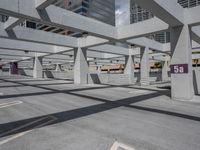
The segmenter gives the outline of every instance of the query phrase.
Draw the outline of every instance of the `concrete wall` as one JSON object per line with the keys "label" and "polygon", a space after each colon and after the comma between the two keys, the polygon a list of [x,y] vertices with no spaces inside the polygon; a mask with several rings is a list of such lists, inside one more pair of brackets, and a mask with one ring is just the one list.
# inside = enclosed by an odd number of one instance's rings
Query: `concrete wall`
{"label": "concrete wall", "polygon": [[[162,81],[162,73],[160,72],[151,72],[149,73],[150,79],[149,77],[150,82],[157,82],[155,81],[159,82],[157,81]],[[135,72],[136,81],[139,82],[140,82],[140,72]],[[169,78],[169,80],[170,80],[170,79]]]}
{"label": "concrete wall", "polygon": [[129,84],[129,75],[123,74],[88,74],[88,83],[91,84],[111,84],[109,83],[114,84]]}
{"label": "concrete wall", "polygon": [[31,69],[21,69],[21,67],[18,71],[18,74],[21,75],[26,76],[33,77],[33,70]]}
{"label": "concrete wall", "polygon": [[[88,83],[91,84],[93,83],[98,84],[110,84],[108,83],[115,84],[129,84],[129,75],[125,74],[99,74],[91,73],[89,74],[88,75]],[[151,73],[150,74],[150,82],[152,82],[161,81],[162,77],[160,76],[162,76],[161,72],[153,72]],[[140,82],[140,73],[138,72],[135,73],[135,78],[134,82]]]}
{"label": "concrete wall", "polygon": [[[43,76],[44,78],[48,78],[63,79],[71,79],[75,78],[73,76],[73,72],[61,71],[56,71],[50,70],[52,71],[43,71]],[[33,77],[33,70],[31,69],[19,69],[19,73],[20,75]]]}
{"label": "concrete wall", "polygon": [[11,73],[9,73],[9,69],[7,68],[3,68],[0,72],[0,76],[7,76]]}
{"label": "concrete wall", "polygon": [[63,71],[43,71],[43,76],[44,78],[48,78],[63,79],[74,79],[74,73],[73,72]]}

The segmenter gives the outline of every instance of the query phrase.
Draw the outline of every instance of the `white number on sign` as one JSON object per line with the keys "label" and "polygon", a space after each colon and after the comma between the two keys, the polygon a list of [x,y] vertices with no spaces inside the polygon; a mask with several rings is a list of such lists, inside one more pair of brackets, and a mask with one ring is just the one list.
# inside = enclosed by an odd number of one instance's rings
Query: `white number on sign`
{"label": "white number on sign", "polygon": [[174,66],[174,72],[177,73],[179,72],[179,67],[178,66]]}
{"label": "white number on sign", "polygon": [[174,66],[174,73],[184,73],[184,67]]}
{"label": "white number on sign", "polygon": [[180,67],[179,70],[180,73],[184,73],[184,67]]}

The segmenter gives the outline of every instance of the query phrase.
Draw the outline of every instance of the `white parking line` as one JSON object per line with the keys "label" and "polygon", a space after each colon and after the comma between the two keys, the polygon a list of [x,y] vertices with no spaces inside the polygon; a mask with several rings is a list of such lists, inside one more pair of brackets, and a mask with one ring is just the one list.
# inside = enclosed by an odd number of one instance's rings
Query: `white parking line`
{"label": "white parking line", "polygon": [[0,141],[0,145],[2,145],[9,142],[14,140],[27,134],[33,130],[28,130],[30,131],[26,131],[15,135],[2,141]]}
{"label": "white parking line", "polygon": [[146,90],[133,90],[135,91],[130,91],[127,93],[134,94],[142,94],[150,92]]}
{"label": "white parking line", "polygon": [[0,141],[0,145],[2,145],[12,141],[27,134],[31,132],[35,129],[46,125],[58,119],[52,116],[48,116],[48,117],[41,118],[37,120],[24,125],[9,131],[2,134],[0,136],[4,136],[11,133],[21,129],[29,126],[41,121],[46,119],[50,118],[52,119],[42,124],[40,124],[34,128],[30,130],[16,134],[15,135],[8,138],[4,140]]}
{"label": "white parking line", "polygon": [[136,149],[129,146],[125,144],[121,143],[120,143],[116,141],[116,143],[115,141],[110,150],[118,150],[118,148],[121,148],[127,150],[136,150]]}
{"label": "white parking line", "polygon": [[3,108],[12,106],[24,103],[21,101],[14,101],[12,102],[4,103],[0,103],[0,108]]}

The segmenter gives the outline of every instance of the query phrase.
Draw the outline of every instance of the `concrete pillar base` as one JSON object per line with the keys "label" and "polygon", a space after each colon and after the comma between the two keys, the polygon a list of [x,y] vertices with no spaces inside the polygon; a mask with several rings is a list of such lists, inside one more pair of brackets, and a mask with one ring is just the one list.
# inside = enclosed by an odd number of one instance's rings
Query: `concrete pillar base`
{"label": "concrete pillar base", "polygon": [[146,86],[150,85],[150,83],[148,79],[141,79],[140,82],[141,87],[142,86]]}
{"label": "concrete pillar base", "polygon": [[140,68],[141,66],[140,71],[141,69],[140,74],[141,77],[140,78],[140,85],[146,85],[144,86],[149,85],[150,85],[149,74],[150,67],[149,62],[149,48],[147,47],[142,47],[141,50],[141,63]]}
{"label": "concrete pillar base", "polygon": [[54,70],[59,71],[63,70],[61,68],[61,64],[56,64],[56,69]]}
{"label": "concrete pillar base", "polygon": [[183,26],[171,28],[171,48],[172,52],[171,69],[171,91],[172,99],[177,100],[192,100],[194,96],[193,74],[192,63],[192,49],[191,40],[190,29],[188,25],[183,25]]}
{"label": "concrete pillar base", "polygon": [[75,49],[74,54],[74,63],[75,61],[74,68],[74,83],[77,84],[87,84],[88,82],[88,75],[89,71],[87,59],[87,49],[82,48],[78,47],[80,48]]}
{"label": "concrete pillar base", "polygon": [[129,77],[129,84],[133,84],[134,82],[134,56],[132,54],[133,49],[131,46],[129,49],[129,55],[127,56],[125,56],[125,63],[124,74],[128,75]]}
{"label": "concrete pillar base", "polygon": [[38,57],[37,54],[35,56],[34,63],[33,78],[37,78],[35,79],[39,78],[43,78],[43,70],[42,61],[42,57]]}
{"label": "concrete pillar base", "polygon": [[163,61],[162,64],[162,80],[163,82],[168,81],[169,81],[168,71],[169,67],[167,59],[166,61]]}

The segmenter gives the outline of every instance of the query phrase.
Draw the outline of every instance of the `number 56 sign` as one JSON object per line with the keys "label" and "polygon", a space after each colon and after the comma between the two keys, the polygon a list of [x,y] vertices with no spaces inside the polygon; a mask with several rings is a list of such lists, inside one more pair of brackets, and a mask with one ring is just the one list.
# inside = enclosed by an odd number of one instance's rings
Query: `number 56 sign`
{"label": "number 56 sign", "polygon": [[171,65],[170,68],[172,74],[183,74],[188,73],[188,64],[177,64],[175,65]]}

